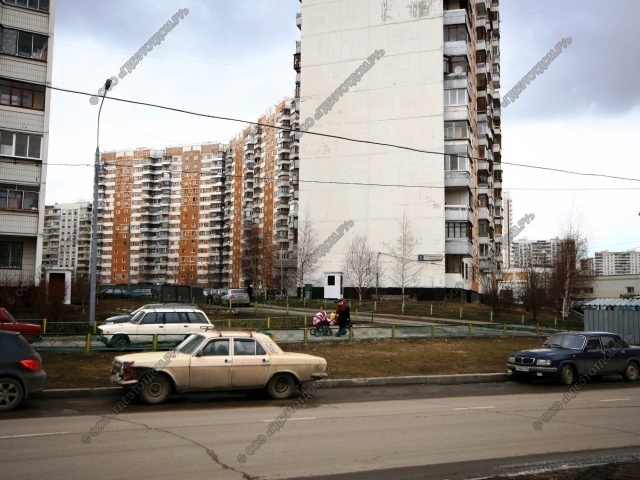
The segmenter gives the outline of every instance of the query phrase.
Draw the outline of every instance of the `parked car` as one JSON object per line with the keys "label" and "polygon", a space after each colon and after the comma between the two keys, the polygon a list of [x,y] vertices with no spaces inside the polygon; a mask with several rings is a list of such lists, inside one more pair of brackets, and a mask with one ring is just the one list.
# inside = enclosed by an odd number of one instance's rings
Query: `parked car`
{"label": "parked car", "polygon": [[640,366],[640,347],[630,346],[617,334],[605,332],[564,332],[554,334],[545,341],[540,349],[526,350],[513,353],[509,356],[507,366],[508,373],[516,377],[551,379],[555,379],[566,385],[572,385],[577,378],[587,374],[591,377],[616,374],[621,375],[627,380],[636,380],[639,374]]}
{"label": "parked car", "polygon": [[159,295],[159,291],[155,289],[136,289],[131,292],[130,297],[132,299],[150,299]]}
{"label": "parked car", "polygon": [[0,331],[0,412],[13,410],[32,394],[42,391],[46,380],[46,373],[41,367],[41,357],[19,332]]}
{"label": "parked car", "polygon": [[201,326],[213,326],[203,311],[191,306],[179,305],[155,305],[151,307],[142,308],[126,323],[114,323],[98,326],[99,334],[97,338],[109,347],[118,348],[125,348],[130,346],[132,342],[139,343],[153,343],[153,335],[158,334],[158,342],[178,342],[191,332],[199,331]]}
{"label": "parked car", "polygon": [[242,289],[229,289],[221,298],[221,304],[228,307],[231,306],[250,305],[250,297],[246,290]]}
{"label": "parked car", "polygon": [[151,352],[116,356],[113,361],[111,381],[124,387],[133,388],[145,404],[161,404],[173,393],[240,390],[244,391],[265,390],[273,399],[285,399],[292,396],[297,385],[327,376],[327,363],[324,358],[300,353],[286,353],[267,335],[254,332],[217,331],[205,327],[199,332],[190,334],[173,352]]}
{"label": "parked car", "polygon": [[0,330],[16,332],[23,334],[28,341],[34,341],[40,338],[42,334],[42,327],[36,324],[17,322],[8,310],[0,306]]}
{"label": "parked car", "polygon": [[222,303],[222,298],[229,290],[229,288],[223,287],[225,288],[220,288],[215,291],[215,292],[212,296],[212,303],[215,305],[221,305]]}
{"label": "parked car", "polygon": [[101,290],[98,294],[98,298],[103,299],[127,299],[131,297],[131,293],[127,289],[121,288],[115,288],[112,287]]}
{"label": "parked car", "polygon": [[102,322],[102,325],[117,323],[126,323],[130,322],[133,317],[139,312],[146,309],[158,308],[167,307],[181,307],[190,306],[194,308],[198,308],[194,305],[187,304],[181,303],[159,303],[157,304],[148,304],[138,308],[130,313],[113,316],[106,319]]}

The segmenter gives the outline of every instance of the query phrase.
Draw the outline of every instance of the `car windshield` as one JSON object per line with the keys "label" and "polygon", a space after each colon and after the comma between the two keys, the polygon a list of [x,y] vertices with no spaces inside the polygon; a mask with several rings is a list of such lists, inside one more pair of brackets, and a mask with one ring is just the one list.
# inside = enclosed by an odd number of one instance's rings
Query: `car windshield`
{"label": "car windshield", "polygon": [[584,335],[566,334],[554,334],[546,340],[542,347],[552,347],[574,349],[582,349],[585,341]]}
{"label": "car windshield", "polygon": [[205,338],[204,336],[197,334],[190,334],[176,347],[176,351],[183,354],[192,355],[199,347],[202,343]]}
{"label": "car windshield", "polygon": [[133,324],[139,324],[142,319],[145,315],[146,312],[141,310],[134,314],[129,322]]}

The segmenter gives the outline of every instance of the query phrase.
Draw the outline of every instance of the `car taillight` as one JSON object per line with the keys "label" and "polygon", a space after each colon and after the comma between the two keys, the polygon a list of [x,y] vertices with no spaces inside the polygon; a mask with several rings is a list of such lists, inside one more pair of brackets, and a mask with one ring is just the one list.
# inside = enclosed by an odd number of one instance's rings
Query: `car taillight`
{"label": "car taillight", "polygon": [[41,368],[41,364],[39,360],[35,359],[22,359],[24,360],[20,360],[20,364],[27,368],[27,369],[35,371],[40,369]]}
{"label": "car taillight", "polygon": [[234,295],[230,295],[231,300],[232,299],[237,297]]}

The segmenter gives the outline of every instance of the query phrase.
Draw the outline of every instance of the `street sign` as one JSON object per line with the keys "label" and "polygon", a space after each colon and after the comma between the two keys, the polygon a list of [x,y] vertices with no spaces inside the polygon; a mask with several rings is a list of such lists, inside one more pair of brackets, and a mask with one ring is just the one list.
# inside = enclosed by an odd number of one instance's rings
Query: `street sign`
{"label": "street sign", "polygon": [[443,259],[443,255],[439,254],[418,254],[418,261],[430,261],[432,262],[437,261],[442,261]]}

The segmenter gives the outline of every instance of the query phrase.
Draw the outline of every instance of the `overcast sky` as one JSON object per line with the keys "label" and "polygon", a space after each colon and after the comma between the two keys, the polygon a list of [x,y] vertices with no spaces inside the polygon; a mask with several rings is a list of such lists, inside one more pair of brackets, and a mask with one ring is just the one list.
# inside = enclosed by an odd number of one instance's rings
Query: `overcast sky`
{"label": "overcast sky", "polygon": [[[561,39],[572,39],[543,74],[537,76],[502,113],[504,187],[514,199],[514,221],[530,213],[536,217],[516,239],[546,239],[559,235],[571,217],[589,240],[591,251],[640,249],[640,163],[636,158],[640,116],[639,60],[640,30],[640,0],[535,0],[502,0],[500,4],[501,24],[501,98],[505,96]],[[112,0],[105,2],[78,0],[58,0],[55,21],[53,87],[96,93],[107,77],[118,76],[123,65],[178,11],[188,8],[189,14],[109,92],[100,117],[100,151],[141,147],[163,148],[172,145],[219,141],[226,142],[244,126],[240,123],[201,118],[113,101],[110,96],[252,121],[283,97],[293,95],[295,77],[292,58],[300,33],[296,26],[296,13],[300,11],[299,0]],[[86,96],[54,91],[52,99],[46,203],[91,200],[98,107],[91,104]],[[526,168],[509,164],[520,164],[637,179],[628,181]]]}

